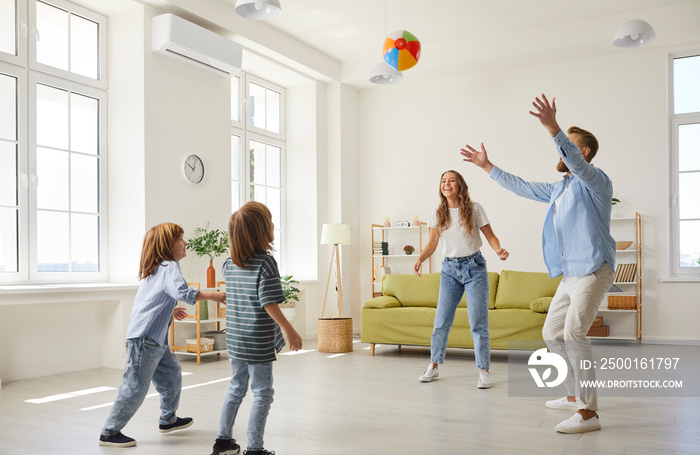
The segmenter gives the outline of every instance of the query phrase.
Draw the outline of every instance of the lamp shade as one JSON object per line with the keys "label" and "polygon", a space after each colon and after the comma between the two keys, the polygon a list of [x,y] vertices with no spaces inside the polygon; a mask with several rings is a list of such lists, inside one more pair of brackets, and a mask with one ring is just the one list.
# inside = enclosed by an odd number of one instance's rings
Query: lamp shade
{"label": "lamp shade", "polygon": [[351,244],[350,231],[349,225],[345,224],[322,224],[321,244],[329,244],[333,245],[340,244]]}
{"label": "lamp shade", "polygon": [[265,20],[275,18],[282,14],[281,5],[279,0],[237,0],[235,8],[236,13],[245,18],[257,20]]}
{"label": "lamp shade", "polygon": [[402,72],[392,67],[384,61],[383,61],[374,67],[371,73],[369,78],[370,82],[378,84],[389,84],[396,83],[400,82],[403,78]]}
{"label": "lamp shade", "polygon": [[634,19],[625,23],[619,28],[615,34],[613,44],[618,47],[638,47],[653,42],[656,37],[653,27],[646,21]]}

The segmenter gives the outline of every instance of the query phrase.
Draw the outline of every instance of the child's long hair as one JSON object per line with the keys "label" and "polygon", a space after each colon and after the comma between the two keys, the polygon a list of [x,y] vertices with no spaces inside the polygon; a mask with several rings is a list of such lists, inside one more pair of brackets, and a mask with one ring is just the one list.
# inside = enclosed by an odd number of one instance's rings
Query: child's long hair
{"label": "child's long hair", "polygon": [[442,193],[441,186],[442,179],[446,173],[451,173],[455,174],[459,186],[458,197],[460,208],[460,224],[465,228],[467,233],[471,236],[473,227],[473,212],[467,184],[461,174],[453,170],[448,170],[441,175],[439,191],[441,202],[436,214],[437,220],[436,229],[440,232],[448,229],[451,223],[450,217],[450,213],[447,200]]}
{"label": "child's long hair", "polygon": [[184,231],[182,227],[173,223],[166,222],[153,227],[147,232],[144,238],[139,271],[139,279],[144,279],[153,274],[157,267],[165,261],[174,261],[173,248],[174,243],[184,235]]}
{"label": "child's long hair", "polygon": [[264,204],[254,201],[249,201],[231,215],[228,225],[231,259],[234,264],[243,268],[249,268],[245,262],[257,254],[271,252],[274,235],[271,213]]}

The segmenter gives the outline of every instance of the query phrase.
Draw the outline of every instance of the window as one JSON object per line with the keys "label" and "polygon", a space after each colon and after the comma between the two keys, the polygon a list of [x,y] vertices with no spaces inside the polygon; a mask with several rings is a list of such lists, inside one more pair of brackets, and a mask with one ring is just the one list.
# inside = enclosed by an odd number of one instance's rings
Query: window
{"label": "window", "polygon": [[[63,0],[17,2],[0,0],[0,149],[0,283],[93,281],[106,278],[104,247],[106,243],[104,195],[106,115],[106,95],[104,77],[105,17]],[[37,35],[24,37],[17,30],[16,24],[28,22]]]}
{"label": "window", "polygon": [[685,55],[672,58],[672,98],[673,102],[672,117],[672,212],[671,216],[673,233],[672,238],[672,264],[671,271],[673,275],[690,276],[700,276],[700,211],[700,206],[697,202],[697,196],[700,192],[700,87],[697,82],[700,78],[700,55]]}
{"label": "window", "polygon": [[285,135],[284,128],[285,94],[284,89],[264,80],[248,75],[241,77],[233,77],[231,83],[231,164],[231,189],[232,211],[236,211],[245,202],[253,200],[263,203],[270,209],[275,229],[274,255],[280,267],[284,268],[283,258],[285,221],[284,216],[285,193],[284,188],[284,169]]}

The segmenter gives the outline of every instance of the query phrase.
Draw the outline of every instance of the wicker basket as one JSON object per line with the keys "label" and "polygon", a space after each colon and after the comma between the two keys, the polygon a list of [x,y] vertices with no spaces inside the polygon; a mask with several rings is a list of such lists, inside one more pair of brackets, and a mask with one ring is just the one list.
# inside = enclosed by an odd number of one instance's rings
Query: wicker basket
{"label": "wicker basket", "polygon": [[634,295],[628,295],[618,296],[608,295],[608,309],[613,310],[635,310],[637,307],[637,297]]}
{"label": "wicker basket", "polygon": [[219,307],[217,310],[217,317],[220,318],[226,318],[226,308],[225,306],[223,307]]}
{"label": "wicker basket", "polygon": [[[200,338],[200,353],[210,352],[213,351],[214,340],[209,338]],[[196,339],[186,339],[187,352],[192,353],[197,353],[197,348]]]}
{"label": "wicker basket", "polygon": [[352,318],[318,318],[318,351],[326,353],[341,353],[354,351],[353,350]]}

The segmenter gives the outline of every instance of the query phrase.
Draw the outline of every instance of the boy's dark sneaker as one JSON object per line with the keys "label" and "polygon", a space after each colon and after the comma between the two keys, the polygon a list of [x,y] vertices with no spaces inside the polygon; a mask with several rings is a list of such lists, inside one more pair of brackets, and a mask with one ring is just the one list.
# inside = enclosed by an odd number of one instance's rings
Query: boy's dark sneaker
{"label": "boy's dark sneaker", "polygon": [[212,455],[238,455],[240,452],[240,446],[237,444],[235,439],[221,439],[217,438],[213,447]]}
{"label": "boy's dark sneaker", "polygon": [[247,450],[243,452],[243,455],[275,455],[275,451],[268,451],[264,449],[257,451],[259,450],[253,451]]}
{"label": "boy's dark sneaker", "polygon": [[189,417],[183,418],[177,417],[176,421],[170,424],[160,424],[159,429],[161,433],[167,433],[173,431],[187,428],[193,424],[193,419]]}
{"label": "boy's dark sneaker", "polygon": [[99,446],[124,447],[129,447],[136,446],[136,440],[133,439],[124,435],[120,431],[114,435],[108,436],[100,435],[99,442]]}

